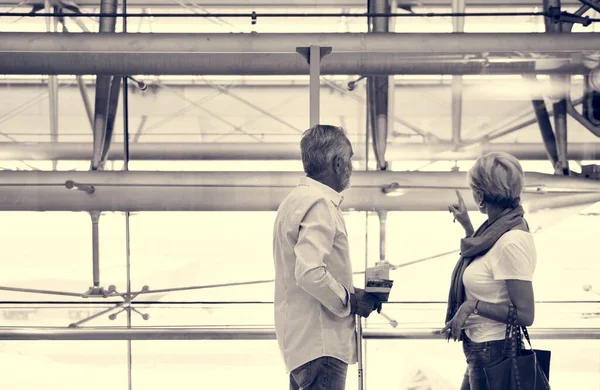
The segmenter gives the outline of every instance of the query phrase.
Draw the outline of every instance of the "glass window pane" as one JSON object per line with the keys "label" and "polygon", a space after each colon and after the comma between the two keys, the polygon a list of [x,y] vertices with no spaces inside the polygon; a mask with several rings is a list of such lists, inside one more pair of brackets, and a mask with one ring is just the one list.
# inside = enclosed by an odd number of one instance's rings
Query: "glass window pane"
{"label": "glass window pane", "polygon": [[[42,213],[36,212],[0,212],[3,222],[0,226],[0,232],[2,239],[3,257],[10,266],[4,267],[0,279],[0,285],[6,286],[84,294],[93,285],[92,246],[92,223],[89,213],[53,212]],[[110,285],[115,285],[118,291],[124,291],[126,287],[124,235],[124,221],[122,215],[114,213],[105,213],[100,217],[99,226],[100,278],[101,286],[106,288]],[[45,295],[6,291],[0,291],[0,298],[4,300],[72,300],[80,298],[55,295]]]}
{"label": "glass window pane", "polygon": [[4,389],[46,389],[79,390],[83,388],[93,390],[126,390],[128,381],[127,362],[127,345],[125,341],[2,341],[0,345],[0,363],[3,368],[0,386]]}
{"label": "glass window pane", "polygon": [[[193,341],[136,341],[132,343],[133,359],[133,386],[150,390],[172,387],[175,382],[178,390],[195,390],[199,388],[216,389],[231,389],[258,388],[268,390],[288,389],[289,382],[284,365],[275,340],[263,341],[224,341],[197,340]],[[349,366],[346,390],[356,390],[358,386],[357,365]]]}
{"label": "glass window pane", "polygon": [[[274,273],[272,254],[272,229],[275,213],[203,212],[171,213],[138,213],[131,217],[132,284],[138,288],[147,284],[152,290],[169,288],[219,284],[273,279]],[[231,289],[225,288],[176,292],[169,292],[166,300],[263,300],[272,301],[272,284],[246,287],[241,294],[233,293]]]}
{"label": "glass window pane", "polygon": [[[368,365],[366,377],[367,387],[371,389],[390,388],[417,388],[417,386],[439,390],[458,390],[466,368],[465,358],[460,343],[447,343],[441,340],[367,340]],[[550,381],[552,387],[558,389],[578,388],[585,389],[594,389],[600,387],[600,373],[598,369],[600,362],[600,342],[585,340],[532,340],[536,349],[552,350]]]}

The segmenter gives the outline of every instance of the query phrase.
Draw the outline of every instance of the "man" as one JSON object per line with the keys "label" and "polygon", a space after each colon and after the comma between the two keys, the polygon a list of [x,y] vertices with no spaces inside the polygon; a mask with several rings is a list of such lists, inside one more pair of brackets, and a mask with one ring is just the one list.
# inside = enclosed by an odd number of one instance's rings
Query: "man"
{"label": "man", "polygon": [[381,303],[373,296],[353,286],[353,278],[347,234],[342,213],[339,208],[343,198],[340,193],[348,187],[352,169],[351,160],[353,153],[351,144],[342,128],[328,125],[315,125],[304,133],[301,140],[301,154],[306,177],[301,178],[299,185],[284,199],[278,210],[274,228],[273,246],[275,269],[275,326],[277,338],[290,378],[290,390],[344,389],[348,365],[357,362],[356,347],[355,314],[367,317],[374,309],[381,310]]}

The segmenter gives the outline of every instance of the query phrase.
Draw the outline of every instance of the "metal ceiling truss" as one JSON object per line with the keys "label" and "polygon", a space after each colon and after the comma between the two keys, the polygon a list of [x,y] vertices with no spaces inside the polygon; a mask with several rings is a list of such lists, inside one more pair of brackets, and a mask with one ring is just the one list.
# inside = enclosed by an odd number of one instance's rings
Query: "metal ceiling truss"
{"label": "metal ceiling truss", "polygon": [[[570,76],[565,75],[551,74],[550,79],[554,91],[559,91],[557,95],[549,97],[553,103],[554,131],[551,123],[544,98],[532,97],[532,102],[548,158],[553,165],[556,174],[570,175],[568,152],[567,127],[567,114],[571,115],[594,134],[600,137],[600,127],[594,125],[582,115],[577,112],[570,95]],[[545,26],[546,34],[563,34],[567,35],[571,34],[572,28],[575,23],[587,23],[581,16],[596,4],[584,4],[573,14],[566,14],[561,10],[561,0],[543,0],[544,11],[555,17],[545,17]],[[525,79],[536,80],[535,76],[529,75],[524,75]]]}

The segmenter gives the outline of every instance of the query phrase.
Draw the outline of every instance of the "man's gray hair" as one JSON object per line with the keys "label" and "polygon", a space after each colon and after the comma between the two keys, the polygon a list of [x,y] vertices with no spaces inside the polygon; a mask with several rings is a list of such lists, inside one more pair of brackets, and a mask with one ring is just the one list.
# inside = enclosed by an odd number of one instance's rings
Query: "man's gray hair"
{"label": "man's gray hair", "polygon": [[524,173],[520,163],[517,158],[507,153],[499,152],[492,152],[478,158],[473,167],[469,170],[468,177],[469,184],[471,188],[482,193],[486,203],[507,207],[517,207],[520,203],[520,199],[524,186]]}
{"label": "man's gray hair", "polygon": [[300,144],[302,160],[305,173],[309,176],[317,175],[327,170],[328,166],[332,165],[333,159],[337,156],[343,156],[350,159],[351,147],[345,131],[342,127],[327,125],[315,125],[303,133]]}

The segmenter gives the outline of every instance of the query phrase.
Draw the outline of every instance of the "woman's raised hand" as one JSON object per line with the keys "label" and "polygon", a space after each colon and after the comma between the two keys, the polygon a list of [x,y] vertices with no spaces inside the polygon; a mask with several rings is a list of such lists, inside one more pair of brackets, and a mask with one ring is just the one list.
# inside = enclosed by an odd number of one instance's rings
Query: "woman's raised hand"
{"label": "woman's raised hand", "polygon": [[448,205],[449,212],[453,214],[454,222],[458,221],[463,227],[466,231],[468,235],[472,234],[473,230],[472,223],[471,223],[467,208],[460,192],[456,189],[457,200],[458,198],[458,203],[455,203]]}

